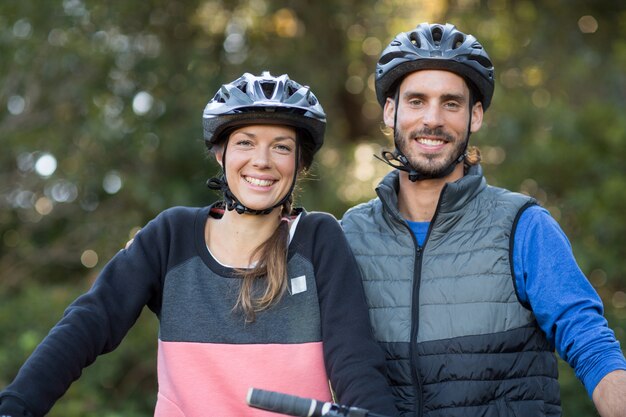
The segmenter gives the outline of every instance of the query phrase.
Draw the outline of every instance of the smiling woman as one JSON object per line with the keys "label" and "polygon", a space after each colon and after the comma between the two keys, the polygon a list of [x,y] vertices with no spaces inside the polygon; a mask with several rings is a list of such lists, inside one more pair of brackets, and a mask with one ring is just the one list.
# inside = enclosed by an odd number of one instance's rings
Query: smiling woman
{"label": "smiling woman", "polygon": [[[212,254],[221,262],[238,268],[243,279],[238,303],[245,313],[248,321],[253,321],[257,312],[268,307],[283,294],[286,288],[284,277],[286,273],[285,257],[287,250],[292,194],[298,176],[298,148],[296,128],[285,125],[266,125],[258,124],[238,128],[231,133],[214,148],[215,155],[223,170],[224,174],[221,187],[228,187],[228,191],[240,204],[235,212],[226,212],[218,218],[209,218],[206,225],[208,247]],[[252,294],[252,286],[257,277],[267,278],[267,289],[263,296],[254,300]],[[235,223],[246,224],[245,229],[232,234],[230,216],[234,216]],[[238,216],[245,214],[266,214],[263,216]],[[233,247],[243,248],[238,251],[232,251]]]}
{"label": "smiling woman", "polygon": [[[296,131],[294,127],[277,125],[251,125],[235,130],[228,140],[228,165],[225,170],[227,180],[233,193],[239,196],[243,204],[255,210],[262,210],[275,205],[290,193],[296,178]],[[226,143],[216,150],[216,156],[220,165],[224,162]]]}
{"label": "smiling woman", "polygon": [[[327,213],[308,213],[302,208],[293,208],[293,188],[300,172],[309,168],[315,153],[322,146],[326,120],[324,111],[310,89],[283,75],[276,77],[264,72],[260,77],[247,74],[221,87],[204,109],[204,142],[222,167],[222,174],[208,181],[209,187],[222,192],[223,199],[206,207],[176,207],[164,211],[136,234],[133,241],[104,267],[91,289],[69,306],[64,317],[37,348],[11,384],[0,395],[0,416],[43,416],[96,357],[117,347],[147,305],[159,318],[157,417],[246,416],[264,416],[264,411],[248,409],[246,399],[249,386],[330,402],[332,386],[339,402],[393,417],[397,413],[386,381],[383,352],[372,337],[359,270],[338,221]],[[86,251],[81,259],[86,267],[98,263],[97,254]]]}
{"label": "smiling woman", "polygon": [[[289,79],[286,74],[275,78],[265,71],[259,78],[248,73],[221,88],[207,105],[204,112],[205,138],[208,149],[214,153],[223,170],[222,178],[213,178],[208,182],[209,187],[223,191],[227,212],[207,221],[205,234],[209,249],[222,263],[236,267],[243,279],[236,306],[241,307],[248,321],[254,321],[256,313],[269,307],[284,294],[287,287],[285,279],[286,257],[292,211],[293,192],[299,171],[309,169],[314,153],[322,146],[325,126],[325,114],[319,102],[309,89]],[[266,277],[267,285],[261,296],[253,296],[253,284],[258,277]],[[233,252],[233,246],[241,249]]]}

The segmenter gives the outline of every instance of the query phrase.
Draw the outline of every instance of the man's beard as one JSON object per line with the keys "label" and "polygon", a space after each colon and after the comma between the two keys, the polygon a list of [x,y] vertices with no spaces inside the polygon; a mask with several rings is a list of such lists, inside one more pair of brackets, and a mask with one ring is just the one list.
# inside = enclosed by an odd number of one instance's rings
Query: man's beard
{"label": "man's beard", "polygon": [[[449,174],[449,168],[461,155],[465,153],[466,144],[466,140],[459,139],[446,132],[441,128],[431,129],[426,128],[419,130],[413,130],[407,135],[402,131],[396,129],[394,141],[397,148],[408,160],[412,168],[419,173],[425,178],[441,178]],[[451,151],[446,155],[423,154],[415,155],[411,152],[415,149],[409,146],[409,142],[420,136],[426,136],[433,137],[455,144]]]}

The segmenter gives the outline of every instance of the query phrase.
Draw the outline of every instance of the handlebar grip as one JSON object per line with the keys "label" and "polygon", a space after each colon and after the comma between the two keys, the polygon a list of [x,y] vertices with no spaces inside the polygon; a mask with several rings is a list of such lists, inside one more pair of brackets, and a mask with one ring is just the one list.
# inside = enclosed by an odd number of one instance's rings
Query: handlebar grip
{"label": "handlebar grip", "polygon": [[247,404],[252,407],[292,416],[305,417],[319,417],[325,414],[325,408],[329,408],[329,404],[312,399],[303,398],[287,394],[253,388],[250,388],[247,395]]}

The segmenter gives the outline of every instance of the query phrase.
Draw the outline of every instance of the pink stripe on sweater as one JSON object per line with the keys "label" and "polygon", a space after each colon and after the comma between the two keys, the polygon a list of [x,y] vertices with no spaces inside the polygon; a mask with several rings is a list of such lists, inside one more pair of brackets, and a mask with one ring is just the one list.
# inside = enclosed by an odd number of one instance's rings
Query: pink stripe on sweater
{"label": "pink stripe on sweater", "polygon": [[240,345],[176,342],[159,342],[158,365],[159,393],[154,417],[231,417],[251,416],[258,417],[269,417],[278,415],[246,406],[246,395],[250,387],[286,393],[330,402],[330,393],[324,366],[321,342],[300,344]]}

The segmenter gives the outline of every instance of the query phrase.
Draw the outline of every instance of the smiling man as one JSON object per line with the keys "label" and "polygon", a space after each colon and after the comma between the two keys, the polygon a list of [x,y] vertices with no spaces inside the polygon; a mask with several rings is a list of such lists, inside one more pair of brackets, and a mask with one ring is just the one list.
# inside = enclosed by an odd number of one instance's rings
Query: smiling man
{"label": "smiling man", "polygon": [[390,379],[397,405],[405,416],[455,417],[468,416],[561,416],[557,363],[554,350],[573,367],[603,417],[626,416],[626,362],[614,334],[604,319],[602,302],[577,265],[568,240],[554,219],[530,197],[487,185],[480,166],[480,152],[469,145],[470,134],[479,130],[494,91],[494,66],[481,44],[471,35],[460,32],[453,25],[423,24],[411,31],[398,34],[380,56],[375,76],[378,100],[384,108],[384,123],[393,131],[395,150],[383,152],[382,159],[396,169],[387,175],[376,189],[378,198],[350,209],[341,221],[361,270],[375,336],[386,352]]}

